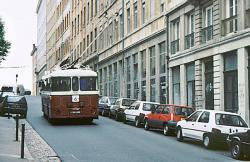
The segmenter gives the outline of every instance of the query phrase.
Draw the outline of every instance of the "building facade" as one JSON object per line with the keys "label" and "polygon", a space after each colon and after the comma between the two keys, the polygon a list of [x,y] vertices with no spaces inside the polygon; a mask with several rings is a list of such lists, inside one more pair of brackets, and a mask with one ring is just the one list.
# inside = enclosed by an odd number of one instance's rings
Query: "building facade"
{"label": "building facade", "polygon": [[36,82],[41,79],[44,74],[46,70],[46,10],[47,0],[39,0],[38,3],[36,11],[37,15],[37,40],[36,55],[35,59],[36,57],[35,63],[36,61],[35,72],[35,80],[34,78],[35,83],[33,84],[36,84],[33,89],[34,95],[35,95],[39,94],[38,89],[39,91],[38,84],[37,85]]}
{"label": "building facade", "polygon": [[248,0],[239,1],[235,0],[121,0],[59,0],[55,1],[47,0],[47,47],[46,52],[47,66],[49,70],[62,63],[65,59],[69,58],[71,64],[77,64],[88,65],[98,72],[98,78],[100,95],[135,98],[134,99],[194,106],[197,109],[210,109],[230,111],[238,113],[249,123],[249,75],[250,19],[250,4]]}

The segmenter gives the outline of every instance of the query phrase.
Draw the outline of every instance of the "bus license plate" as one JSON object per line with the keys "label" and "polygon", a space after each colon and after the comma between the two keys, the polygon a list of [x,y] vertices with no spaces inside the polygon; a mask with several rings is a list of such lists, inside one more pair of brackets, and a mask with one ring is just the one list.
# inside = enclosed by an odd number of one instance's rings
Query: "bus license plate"
{"label": "bus license plate", "polygon": [[79,95],[72,95],[72,102],[79,102]]}
{"label": "bus license plate", "polygon": [[80,111],[72,111],[69,113],[74,114],[80,114]]}

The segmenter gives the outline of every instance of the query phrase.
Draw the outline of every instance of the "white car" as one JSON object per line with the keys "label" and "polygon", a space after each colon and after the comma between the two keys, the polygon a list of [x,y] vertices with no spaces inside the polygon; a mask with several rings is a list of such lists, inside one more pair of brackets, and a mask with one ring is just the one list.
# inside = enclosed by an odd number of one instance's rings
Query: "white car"
{"label": "white car", "polygon": [[154,109],[160,104],[155,102],[139,101],[135,101],[129,108],[124,111],[124,123],[126,123],[128,121],[134,122],[136,127],[140,127],[141,124],[144,123],[144,118],[147,114],[151,113],[152,109]]}
{"label": "white car", "polygon": [[226,112],[222,111],[208,110],[198,110],[192,114],[186,119],[178,122],[176,128],[176,136],[178,141],[183,141],[184,136],[185,137],[194,139],[202,141],[204,146],[208,149],[216,143],[226,143],[227,136],[231,133],[242,132],[246,132],[248,129],[246,122],[242,119],[240,115],[233,113]]}

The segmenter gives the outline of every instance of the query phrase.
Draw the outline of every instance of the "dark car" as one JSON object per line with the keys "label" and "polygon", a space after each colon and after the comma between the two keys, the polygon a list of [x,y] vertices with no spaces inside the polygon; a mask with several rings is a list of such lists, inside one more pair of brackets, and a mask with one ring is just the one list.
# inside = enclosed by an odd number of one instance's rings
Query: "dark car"
{"label": "dark car", "polygon": [[112,97],[104,96],[100,98],[98,106],[99,113],[104,116],[108,114],[109,116],[110,112],[110,107],[113,106],[118,98],[116,97]]}
{"label": "dark car", "polygon": [[227,139],[227,141],[231,154],[232,158],[236,159],[240,159],[244,158],[244,155],[248,156],[249,159],[250,157],[250,128],[247,132],[235,133],[229,135]]}
{"label": "dark car", "polygon": [[8,96],[2,97],[1,95],[0,104],[0,115],[3,115],[8,113],[11,114],[19,114],[22,116],[20,117],[26,118],[27,114],[27,102],[25,97],[23,96]]}

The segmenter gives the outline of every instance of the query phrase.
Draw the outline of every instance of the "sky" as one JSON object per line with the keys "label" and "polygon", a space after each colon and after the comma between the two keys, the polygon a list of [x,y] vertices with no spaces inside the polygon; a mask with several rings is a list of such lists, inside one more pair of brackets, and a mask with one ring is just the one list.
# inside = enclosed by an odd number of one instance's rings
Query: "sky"
{"label": "sky", "polygon": [[6,60],[1,63],[0,67],[8,67],[19,66],[23,68],[15,68],[17,69],[9,68],[0,68],[0,86],[3,84],[16,84],[16,74],[18,74],[17,84],[23,84],[26,89],[32,89],[32,61],[31,52],[33,48],[33,44],[36,44],[37,40],[36,38],[37,34],[36,29],[37,29],[36,18],[36,9],[38,0],[0,0],[0,16],[5,25],[5,36],[6,40],[10,41],[12,45],[10,51]]}

